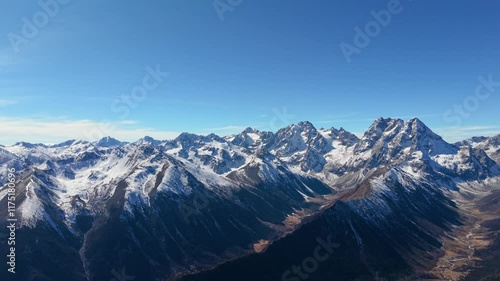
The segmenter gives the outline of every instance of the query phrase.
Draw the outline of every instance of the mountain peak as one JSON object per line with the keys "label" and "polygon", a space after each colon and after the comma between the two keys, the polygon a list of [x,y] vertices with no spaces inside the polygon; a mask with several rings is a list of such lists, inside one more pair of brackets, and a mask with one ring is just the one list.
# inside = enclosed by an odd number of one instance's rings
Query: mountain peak
{"label": "mountain peak", "polygon": [[396,126],[402,126],[404,122],[404,121],[400,119],[384,118],[380,117],[376,119],[365,133],[363,137],[364,138],[380,138],[381,136],[386,130],[394,128]]}
{"label": "mountain peak", "polygon": [[439,136],[433,132],[421,121],[417,118],[412,118],[406,121],[400,119],[382,118],[378,118],[364,135],[362,139],[356,144],[355,153],[362,153],[371,150],[376,157],[374,164],[379,164],[395,157],[402,160],[406,159],[410,156],[412,151],[419,151],[423,153],[424,157],[431,155],[442,154],[451,154],[456,153],[457,149],[456,147],[446,142]]}
{"label": "mountain peak", "polygon": [[299,133],[300,134],[304,132],[316,132],[317,130],[314,125],[311,122],[307,121],[301,121],[296,124],[292,124],[284,128],[280,129],[277,133],[278,135],[284,133],[282,132],[286,132],[286,134],[295,134]]}
{"label": "mountain peak", "polygon": [[422,123],[423,125],[423,122],[417,117],[413,117],[408,120],[408,121],[413,123],[414,122]]}
{"label": "mountain peak", "polygon": [[73,144],[76,140],[74,139],[70,140],[68,140],[58,144],[52,145],[52,147],[60,147],[69,146]]}
{"label": "mountain peak", "polygon": [[118,146],[122,144],[124,144],[123,143],[116,139],[109,136],[108,136],[101,139],[96,143],[98,146],[105,147],[109,147]]}
{"label": "mountain peak", "polygon": [[414,117],[405,122],[407,123],[410,124],[416,129],[423,130],[430,130],[421,120],[416,117]]}
{"label": "mountain peak", "polygon": [[16,146],[21,146],[27,148],[32,148],[40,146],[46,146],[42,144],[35,144],[27,142],[20,141],[22,142],[18,142],[13,145]]}
{"label": "mountain peak", "polygon": [[311,128],[316,129],[315,127],[311,122],[307,121],[302,121],[298,123],[297,122],[297,126],[305,128]]}
{"label": "mountain peak", "polygon": [[199,135],[186,132],[182,132],[176,139],[175,137],[175,141],[181,141],[196,140],[202,138]]}
{"label": "mountain peak", "polygon": [[244,131],[242,131],[243,134],[256,133],[260,132],[256,129],[251,127],[247,127]]}
{"label": "mountain peak", "polygon": [[419,119],[415,117],[414,117],[405,122],[404,123],[404,130],[408,133],[409,133],[411,138],[426,139],[430,139],[439,140],[444,142],[440,136],[436,134]]}
{"label": "mountain peak", "polygon": [[136,143],[141,144],[157,145],[160,144],[161,141],[155,139],[149,136],[145,136],[137,141]]}
{"label": "mountain peak", "polygon": [[179,136],[173,141],[182,143],[184,145],[191,145],[195,142],[209,142],[213,141],[220,142],[224,142],[224,139],[217,135],[213,133],[206,136],[200,135],[184,132],[179,135]]}

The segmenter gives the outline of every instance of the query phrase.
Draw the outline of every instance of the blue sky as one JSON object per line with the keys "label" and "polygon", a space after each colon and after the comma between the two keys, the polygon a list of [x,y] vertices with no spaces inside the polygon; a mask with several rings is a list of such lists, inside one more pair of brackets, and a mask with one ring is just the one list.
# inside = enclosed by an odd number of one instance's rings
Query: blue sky
{"label": "blue sky", "polygon": [[[237,133],[250,126],[263,130],[272,130],[307,119],[319,127],[341,127],[361,135],[377,117],[419,118],[450,142],[474,135],[492,135],[500,132],[499,108],[500,100],[500,22],[498,1],[365,0],[361,1],[236,0],[198,1],[173,0],[151,1],[110,1],[42,0],[49,9],[35,1],[10,1],[2,3],[0,26],[0,144],[10,144],[20,141],[55,143],[68,139],[90,139],[108,135],[129,141],[148,135],[160,139],[171,138],[183,131],[205,134],[213,132],[222,135]],[[369,40],[369,44],[359,44],[355,39],[357,26]],[[341,43],[355,51],[346,58]],[[382,15],[377,23],[373,13]],[[366,26],[373,28],[367,36]]]}

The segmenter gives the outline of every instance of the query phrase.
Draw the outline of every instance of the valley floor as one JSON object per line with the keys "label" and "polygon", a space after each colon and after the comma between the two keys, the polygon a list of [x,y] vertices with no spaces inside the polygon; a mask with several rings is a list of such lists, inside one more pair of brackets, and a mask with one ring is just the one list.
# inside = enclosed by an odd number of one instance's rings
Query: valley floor
{"label": "valley floor", "polygon": [[[498,196],[500,191],[496,190],[490,194],[482,194],[474,199],[463,199],[464,194],[458,193],[454,194],[455,200],[463,216],[463,225],[455,228],[443,242],[443,248],[444,254],[439,260],[436,266],[430,273],[435,276],[439,276],[439,279],[429,279],[436,280],[459,281],[464,280],[474,271],[481,270],[489,271],[487,264],[482,258],[480,253],[485,251],[499,255],[500,253],[492,249],[499,240],[498,233],[500,229],[499,225],[491,223],[500,221],[500,206],[496,200],[494,205],[487,201],[492,197]],[[494,271],[491,276],[482,280],[500,280],[500,275],[496,277]],[[488,208],[484,208],[484,203],[488,204]]]}

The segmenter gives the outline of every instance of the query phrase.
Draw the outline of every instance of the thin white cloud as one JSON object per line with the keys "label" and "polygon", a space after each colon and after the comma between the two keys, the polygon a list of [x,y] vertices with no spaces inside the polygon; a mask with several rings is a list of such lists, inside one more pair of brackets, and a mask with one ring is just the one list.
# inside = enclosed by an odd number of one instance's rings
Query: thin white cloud
{"label": "thin white cloud", "polygon": [[19,101],[8,99],[1,99],[0,97],[0,107],[1,107],[17,104],[18,102]]}
{"label": "thin white cloud", "polygon": [[[466,127],[459,127],[458,130],[461,131],[467,132],[472,131],[485,131],[499,129],[500,127],[500,126],[470,126]],[[456,130],[458,129],[453,129]]]}
{"label": "thin white cloud", "polygon": [[135,141],[145,136],[150,136],[156,139],[164,140],[176,138],[180,133],[172,131],[162,131],[149,128],[145,128],[137,127],[135,121],[131,120],[112,122],[100,122],[92,120],[73,120],[65,118],[47,119],[18,118],[4,117],[0,117],[0,144],[8,145],[20,141],[25,141],[35,143],[57,143],[71,139],[78,139],[90,141],[94,141],[106,136],[110,136],[123,141]]}
{"label": "thin white cloud", "polygon": [[461,127],[456,127],[438,128],[433,131],[443,137],[446,141],[451,142],[455,142],[460,141],[476,136],[491,136],[496,135],[500,133],[500,126],[465,126]]}
{"label": "thin white cloud", "polygon": [[138,124],[138,122],[134,120],[123,120],[118,122],[119,124],[128,125],[134,125]]}

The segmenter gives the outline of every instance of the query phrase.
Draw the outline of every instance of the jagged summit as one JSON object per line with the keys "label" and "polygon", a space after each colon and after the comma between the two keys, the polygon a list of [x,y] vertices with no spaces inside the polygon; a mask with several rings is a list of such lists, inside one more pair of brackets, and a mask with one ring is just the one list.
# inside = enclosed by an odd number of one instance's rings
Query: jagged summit
{"label": "jagged summit", "polygon": [[[56,242],[50,241],[43,247],[50,250],[50,256],[61,256],[75,264],[81,263],[83,255],[97,280],[108,280],[112,278],[99,270],[103,260],[117,261],[126,254],[132,258],[145,257],[144,264],[154,263],[163,266],[157,277],[173,276],[178,273],[191,271],[192,264],[203,263],[211,266],[235,256],[222,254],[233,249],[238,253],[253,251],[254,247],[270,237],[279,237],[286,231],[294,233],[303,218],[314,219],[329,208],[342,208],[341,212],[331,215],[344,222],[331,221],[340,234],[351,230],[351,245],[371,243],[373,234],[402,233],[412,235],[416,229],[428,229],[428,222],[415,229],[415,224],[428,216],[433,220],[438,212],[429,210],[446,201],[440,191],[460,188],[464,183],[480,190],[480,182],[492,179],[500,174],[500,167],[490,158],[499,153],[494,138],[474,139],[460,147],[447,143],[418,119],[405,120],[379,117],[361,138],[341,128],[317,129],[312,123],[305,121],[282,128],[275,133],[248,128],[239,134],[221,138],[214,134],[203,136],[184,132],[172,141],[159,141],[147,136],[133,143],[123,143],[109,136],[93,143],[72,140],[53,146],[40,146],[20,144],[0,148],[0,184],[8,182],[8,167],[14,167],[19,178],[17,203],[21,231],[35,231],[39,236],[52,235]],[[69,245],[77,245],[82,256],[59,251]],[[132,252],[115,252],[121,245],[133,245]],[[22,243],[34,249],[45,240]],[[39,251],[41,256],[26,256],[32,260],[43,259],[45,251]],[[84,269],[73,269],[76,277],[83,275]],[[342,203],[331,205],[333,198],[341,198]],[[395,230],[383,231],[386,225],[393,225]],[[6,192],[0,191],[0,201],[5,200]],[[392,214],[410,212],[401,217]],[[361,226],[372,225],[368,231]],[[412,243],[422,240],[413,238]]]}
{"label": "jagged summit", "polygon": [[[296,126],[301,127],[312,128],[316,129],[314,125],[311,122],[307,121],[301,121],[297,123]],[[293,126],[295,125],[290,125]]]}
{"label": "jagged summit", "polygon": [[[242,135],[243,134],[250,135],[248,134],[265,135],[268,137],[272,135],[277,135],[284,132],[291,134],[299,132],[328,132],[337,137],[344,134],[352,141],[359,138],[342,127],[338,129],[333,127],[328,129],[317,129],[314,124],[308,121],[302,121],[288,126],[281,129],[276,132],[262,132],[255,128],[248,127],[239,134],[225,137],[221,137],[213,133],[206,135],[200,135],[187,132],[182,133],[172,141],[178,141],[192,139],[202,139],[206,138],[219,141],[223,139]],[[89,144],[90,142],[83,140],[72,139],[57,144],[47,145],[39,143],[19,142],[14,144],[14,146],[22,146],[31,148],[38,146],[62,147],[80,144]],[[400,119],[383,118],[381,117],[376,119],[367,132],[382,130],[386,128],[390,124],[397,122],[405,122]],[[123,145],[128,143],[116,139],[111,136],[107,136],[93,143],[99,146],[105,147]],[[149,136],[146,136],[132,143],[140,142],[154,144],[158,144],[167,140],[157,140]],[[417,118],[412,118],[406,122],[415,123],[417,127],[428,128]]]}
{"label": "jagged summit", "polygon": [[[363,136],[355,149],[358,151],[364,151],[383,144],[389,144],[392,149],[399,147],[402,148],[411,147],[425,150],[430,153],[442,153],[446,152],[453,153],[457,148],[443,140],[440,136],[436,134],[421,121],[417,118],[412,118],[406,121],[401,119],[381,118],[377,118],[374,122]],[[441,151],[436,151],[437,149]]]}
{"label": "jagged summit", "polygon": [[75,142],[77,140],[73,139],[72,140],[68,140],[60,143],[58,144],[52,145],[52,147],[62,147],[69,146]]}
{"label": "jagged summit", "polygon": [[260,132],[256,129],[251,127],[247,127],[246,129],[241,132],[245,134],[252,133],[256,133]]}
{"label": "jagged summit", "polygon": [[143,139],[145,141],[150,142],[154,142],[157,141],[153,138],[149,136],[145,136]]}
{"label": "jagged summit", "polygon": [[[34,162],[40,161],[40,164],[54,157],[65,157],[72,154],[75,159],[89,159],[94,160],[104,157],[98,148],[108,148],[123,147],[126,151],[129,146],[134,147],[141,146],[142,150],[154,153],[154,147],[206,167],[218,174],[225,173],[239,168],[253,157],[260,158],[264,155],[275,157],[287,165],[303,172],[342,174],[347,170],[359,169],[361,167],[374,167],[380,165],[395,165],[409,161],[425,161],[436,158],[436,163],[459,154],[460,148],[456,145],[447,143],[417,118],[406,120],[380,117],[375,120],[361,138],[342,128],[317,129],[310,121],[302,121],[285,127],[275,132],[262,132],[254,128],[248,127],[239,134],[222,138],[215,134],[205,135],[183,133],[171,141],[160,141],[147,136],[133,143],[125,143],[108,136],[94,143],[76,140],[71,140],[52,146],[37,145],[26,143],[22,143],[1,148],[8,152],[30,158]],[[498,144],[495,146],[495,138],[474,138],[462,144],[484,149],[494,160],[498,160]],[[485,157],[477,151],[464,152],[472,161]],[[478,161],[487,165],[488,159]]]}
{"label": "jagged summit", "polygon": [[151,145],[156,146],[162,143],[162,141],[154,139],[155,138],[148,136],[146,136],[133,143],[131,144],[146,145]]}
{"label": "jagged summit", "polygon": [[473,137],[462,141],[455,144],[455,145],[460,146],[468,146],[479,149],[483,150],[495,161],[500,164],[500,134],[494,136],[488,137]]}
{"label": "jagged summit", "polygon": [[108,147],[119,146],[123,144],[124,143],[114,138],[108,136],[103,138],[98,141],[97,141],[96,145],[103,147]]}
{"label": "jagged summit", "polygon": [[27,148],[41,147],[45,147],[47,145],[38,143],[32,143],[21,141],[22,142],[18,142],[13,145],[16,146],[21,146]]}
{"label": "jagged summit", "polygon": [[219,136],[213,133],[205,136],[203,135],[194,134],[185,132],[181,133],[178,137],[174,139],[174,142],[183,143],[205,142],[216,141],[220,142],[224,140]]}

